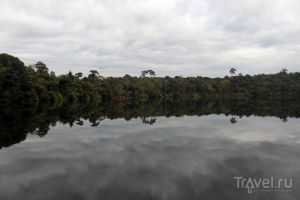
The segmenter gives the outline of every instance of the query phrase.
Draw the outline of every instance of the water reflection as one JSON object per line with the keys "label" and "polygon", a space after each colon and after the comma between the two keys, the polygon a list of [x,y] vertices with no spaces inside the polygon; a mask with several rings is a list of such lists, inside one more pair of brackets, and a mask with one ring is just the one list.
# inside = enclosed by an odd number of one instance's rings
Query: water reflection
{"label": "water reflection", "polygon": [[[97,107],[83,107],[79,105],[66,105],[59,108],[41,108],[34,110],[27,108],[17,108],[13,110],[0,110],[0,147],[10,147],[0,149],[0,199],[26,200],[83,199],[183,199],[299,199],[300,161],[300,145],[299,124],[300,110],[299,102],[220,102],[191,102],[183,104],[155,102],[149,105],[114,104]],[[250,195],[246,190],[236,189],[235,176],[266,178],[273,177],[294,179],[292,192],[257,192]]]}
{"label": "water reflection", "polygon": [[[232,126],[228,122],[229,116],[221,115],[210,115],[201,117],[184,116],[180,118],[172,117],[157,117],[156,123],[146,126],[138,119],[133,119],[128,122],[123,119],[111,120],[106,119],[101,121],[101,126],[92,127],[87,124],[88,120],[83,120],[83,126],[74,124],[72,128],[61,123],[50,129],[48,134],[42,138],[31,135],[22,143],[0,150],[0,199],[42,200],[47,199],[136,199],[238,199],[298,199],[300,195],[297,183],[300,173],[300,136],[297,130],[299,127],[297,119],[290,119],[286,124],[273,117],[252,117],[246,118]],[[246,191],[235,189],[234,176],[267,177],[292,177],[295,181],[292,192],[259,192],[249,195]]]}
{"label": "water reflection", "polygon": [[20,142],[26,139],[28,133],[33,134],[43,137],[47,134],[51,126],[55,126],[58,121],[71,127],[75,125],[83,126],[86,123],[93,127],[101,126],[101,122],[105,119],[115,119],[122,118],[129,120],[137,118],[141,118],[142,123],[152,125],[156,123],[159,116],[176,116],[176,117],[188,115],[189,116],[204,116],[212,114],[224,114],[230,116],[227,120],[231,123],[235,124],[242,120],[242,116],[260,116],[264,117],[269,116],[279,117],[283,122],[287,122],[289,118],[300,118],[300,106],[299,102],[268,102],[264,101],[238,102],[227,102],[209,101],[207,102],[155,102],[146,105],[124,104],[113,104],[94,107],[79,105],[64,105],[58,108],[41,108],[35,109],[14,107],[13,111],[0,107],[0,148],[9,146]]}

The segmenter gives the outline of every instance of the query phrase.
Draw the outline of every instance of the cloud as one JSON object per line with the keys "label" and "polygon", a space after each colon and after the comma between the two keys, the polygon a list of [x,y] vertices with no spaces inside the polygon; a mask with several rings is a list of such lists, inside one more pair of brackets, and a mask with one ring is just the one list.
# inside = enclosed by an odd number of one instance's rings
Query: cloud
{"label": "cloud", "polygon": [[243,1],[233,0],[202,0],[198,1],[170,0],[161,1],[155,0],[109,0],[74,0],[61,1],[55,0],[30,0],[26,1],[16,0],[1,0],[0,5],[1,16],[0,21],[0,50],[17,56],[28,64],[42,60],[53,70],[60,74],[71,70],[75,72],[80,71],[87,73],[92,68],[98,69],[102,74],[115,76],[129,74],[137,75],[146,68],[151,68],[157,71],[157,75],[184,75],[223,76],[227,74],[228,68],[235,66],[241,73],[276,73],[283,67],[287,67],[291,71],[299,71],[300,55],[300,3],[296,0],[247,0]]}

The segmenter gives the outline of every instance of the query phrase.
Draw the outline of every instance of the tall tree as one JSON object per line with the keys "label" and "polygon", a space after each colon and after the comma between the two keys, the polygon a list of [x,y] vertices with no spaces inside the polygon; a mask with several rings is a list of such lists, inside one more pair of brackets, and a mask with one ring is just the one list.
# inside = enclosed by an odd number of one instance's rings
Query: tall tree
{"label": "tall tree", "polygon": [[229,71],[232,77],[236,72],[236,69],[235,68],[231,68]]}
{"label": "tall tree", "polygon": [[44,65],[44,63],[40,61],[36,63],[35,66],[38,72],[48,72],[48,68],[47,67],[45,63]]}
{"label": "tall tree", "polygon": [[79,72],[75,74],[75,76],[77,79],[81,79],[79,78],[83,77],[83,73]]}

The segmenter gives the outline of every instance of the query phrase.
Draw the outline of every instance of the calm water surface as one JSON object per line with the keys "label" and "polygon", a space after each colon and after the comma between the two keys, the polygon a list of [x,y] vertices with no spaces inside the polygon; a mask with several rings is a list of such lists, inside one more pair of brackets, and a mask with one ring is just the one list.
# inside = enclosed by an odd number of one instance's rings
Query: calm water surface
{"label": "calm water surface", "polygon": [[[237,123],[230,123],[230,117],[222,115],[211,115],[202,117],[193,116],[173,117],[158,117],[152,125],[142,123],[142,119],[135,119],[128,121],[121,119],[111,120],[105,119],[96,127],[91,127],[87,122],[82,126],[76,125],[72,127],[58,123],[50,128],[48,134],[43,137],[29,134],[25,141],[0,150],[0,200],[47,200],[62,199],[66,200],[87,199],[129,199],[161,199],[165,200],[213,199],[300,199],[299,183],[300,177],[300,119],[290,118],[286,123],[275,117],[252,117],[237,119]],[[293,190],[285,191],[256,191],[249,195],[246,189],[238,189],[234,177],[238,176],[260,178],[293,178]]]}

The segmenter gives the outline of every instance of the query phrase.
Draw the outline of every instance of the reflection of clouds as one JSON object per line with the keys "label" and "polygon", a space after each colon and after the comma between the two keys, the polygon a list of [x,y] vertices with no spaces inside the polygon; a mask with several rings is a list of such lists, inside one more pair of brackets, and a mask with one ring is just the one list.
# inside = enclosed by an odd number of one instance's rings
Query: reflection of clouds
{"label": "reflection of clouds", "polygon": [[[264,198],[281,199],[285,197],[295,198],[300,195],[296,188],[293,193],[258,193],[253,196],[248,196],[246,192],[236,190],[233,176],[267,177],[271,176],[299,178],[299,157],[300,148],[296,141],[297,135],[294,129],[297,125],[297,120],[289,120],[288,124],[281,123],[271,118],[254,118],[244,119],[232,126],[223,116],[209,116],[207,117],[159,118],[156,124],[152,126],[144,126],[138,119],[128,122],[123,120],[109,121],[103,121],[103,127],[90,128],[75,127],[71,129],[62,127],[54,127],[44,140],[19,144],[0,151],[0,197],[18,199],[117,199],[233,199],[237,196],[241,199],[254,198]],[[254,136],[267,134],[255,140],[249,136]]]}

